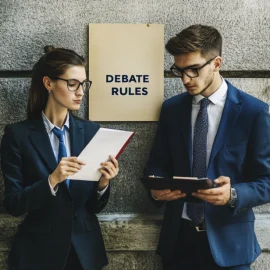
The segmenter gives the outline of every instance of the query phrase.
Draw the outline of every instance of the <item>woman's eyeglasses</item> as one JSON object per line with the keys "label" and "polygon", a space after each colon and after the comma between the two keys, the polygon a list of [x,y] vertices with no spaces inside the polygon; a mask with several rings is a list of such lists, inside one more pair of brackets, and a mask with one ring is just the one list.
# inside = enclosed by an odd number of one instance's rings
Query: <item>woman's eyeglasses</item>
{"label": "woman's eyeglasses", "polygon": [[92,81],[88,80],[83,80],[85,81],[81,82],[75,79],[69,79],[69,80],[57,77],[49,77],[54,80],[59,80],[66,81],[67,83],[67,88],[69,91],[76,92],[79,88],[81,84],[84,92],[88,91],[90,88],[92,84]]}

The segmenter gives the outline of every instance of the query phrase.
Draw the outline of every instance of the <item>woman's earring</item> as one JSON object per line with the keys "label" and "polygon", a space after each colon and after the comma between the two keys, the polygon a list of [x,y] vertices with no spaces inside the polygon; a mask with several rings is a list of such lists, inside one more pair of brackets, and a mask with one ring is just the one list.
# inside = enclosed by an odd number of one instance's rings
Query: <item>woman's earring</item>
{"label": "woman's earring", "polygon": [[52,91],[48,90],[48,94],[50,94],[50,92]]}

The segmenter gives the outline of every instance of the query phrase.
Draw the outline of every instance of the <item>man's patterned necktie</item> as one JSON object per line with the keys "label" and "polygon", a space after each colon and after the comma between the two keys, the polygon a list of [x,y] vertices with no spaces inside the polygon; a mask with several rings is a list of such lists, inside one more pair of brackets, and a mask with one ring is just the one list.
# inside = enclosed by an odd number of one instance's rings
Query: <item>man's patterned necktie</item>
{"label": "man's patterned necktie", "polygon": [[[209,99],[205,98],[200,101],[200,109],[196,121],[194,129],[193,148],[193,161],[192,176],[200,178],[206,177],[206,168],[207,146],[208,120],[207,108],[210,103]],[[191,203],[187,203],[187,214],[194,224],[196,225],[203,220],[204,206],[203,202],[199,203],[193,203],[189,202]]]}

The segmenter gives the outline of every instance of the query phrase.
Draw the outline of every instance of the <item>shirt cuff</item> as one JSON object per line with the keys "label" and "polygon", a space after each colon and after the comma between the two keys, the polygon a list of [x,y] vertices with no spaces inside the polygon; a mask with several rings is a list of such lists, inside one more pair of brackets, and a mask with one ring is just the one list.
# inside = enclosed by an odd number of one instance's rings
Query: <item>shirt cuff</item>
{"label": "shirt cuff", "polygon": [[151,193],[152,198],[157,201],[159,200]]}
{"label": "shirt cuff", "polygon": [[56,194],[58,190],[58,185],[55,186],[55,188],[52,187],[50,181],[50,177],[49,175],[48,180],[49,185],[51,192],[51,194],[54,196],[56,196]]}
{"label": "shirt cuff", "polygon": [[99,191],[97,191],[97,197],[99,200],[106,191],[109,185],[109,183],[103,190]]}

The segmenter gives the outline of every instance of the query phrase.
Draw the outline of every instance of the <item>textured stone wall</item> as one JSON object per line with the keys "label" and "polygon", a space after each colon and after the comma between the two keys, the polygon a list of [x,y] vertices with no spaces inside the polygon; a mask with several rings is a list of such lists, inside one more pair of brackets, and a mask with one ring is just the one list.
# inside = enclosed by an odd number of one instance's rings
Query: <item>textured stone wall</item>
{"label": "textured stone wall", "polygon": [[[73,49],[79,53],[88,57],[88,23],[157,23],[164,24],[165,30],[165,42],[182,29],[192,24],[198,23],[212,25],[219,29],[224,39],[223,54],[224,63],[223,67],[224,73],[234,85],[270,104],[270,0],[244,0],[230,1],[208,0],[204,1],[192,0],[188,1],[182,0],[91,0],[50,0],[44,1],[24,0],[0,0],[0,139],[2,138],[4,125],[25,119],[25,109],[30,81],[30,71],[33,65],[43,53],[43,47],[48,44]],[[110,214],[135,213],[140,214],[144,213],[158,216],[162,211],[156,209],[150,202],[139,180],[153,141],[157,122],[101,122],[102,126],[136,131],[136,135],[119,160],[121,169],[118,177],[113,181],[111,199],[104,212]],[[160,269],[159,259],[154,255],[154,248],[160,225],[149,223],[149,231],[141,230],[140,222],[132,225],[129,230],[123,232],[121,226],[116,226],[114,221],[108,219],[107,224],[103,223],[104,235],[109,251],[110,265],[107,269]],[[17,219],[7,219],[4,214],[0,214],[0,269],[5,269],[4,264],[11,237],[16,229]],[[267,222],[259,231],[260,235],[259,239],[264,249],[264,253],[253,266],[254,269],[269,269],[269,258],[270,242],[265,240],[269,234],[270,230]],[[184,91],[180,81],[176,78],[165,78],[165,99]],[[270,216],[269,204],[255,208],[258,217],[266,222]],[[123,234],[122,242],[128,245],[120,250],[109,248],[115,241],[113,235]],[[137,236],[150,243],[151,247],[143,248],[144,241],[139,241],[139,247],[135,250],[129,249],[128,243],[136,241]],[[88,111],[88,104],[86,97],[78,115],[87,119]],[[173,60],[165,51],[165,64],[164,69],[166,77]],[[3,180],[0,176],[0,201],[3,197]],[[106,226],[113,228],[114,234],[107,234]],[[137,235],[131,234],[134,225],[139,232]],[[1,240],[10,235],[5,245]],[[139,220],[146,222],[142,216],[138,215]],[[6,212],[0,205],[0,213]]]}
{"label": "textured stone wall", "polygon": [[[36,1],[32,0],[1,0],[0,11],[0,26],[1,40],[0,49],[1,55],[0,70],[28,70],[38,58],[44,45],[51,44],[74,49],[80,53],[87,55],[88,36],[87,32],[89,23],[159,23],[165,25],[165,40],[191,24],[199,23],[212,25],[220,29],[224,38],[224,68],[228,70],[260,70],[269,69],[269,61],[270,49],[269,45],[270,37],[269,33],[270,21],[270,2],[266,0],[259,1],[255,0],[243,0],[231,1],[207,0],[203,1],[193,0],[110,0],[59,0]],[[165,62],[165,68],[169,68],[171,60],[166,53]]]}

